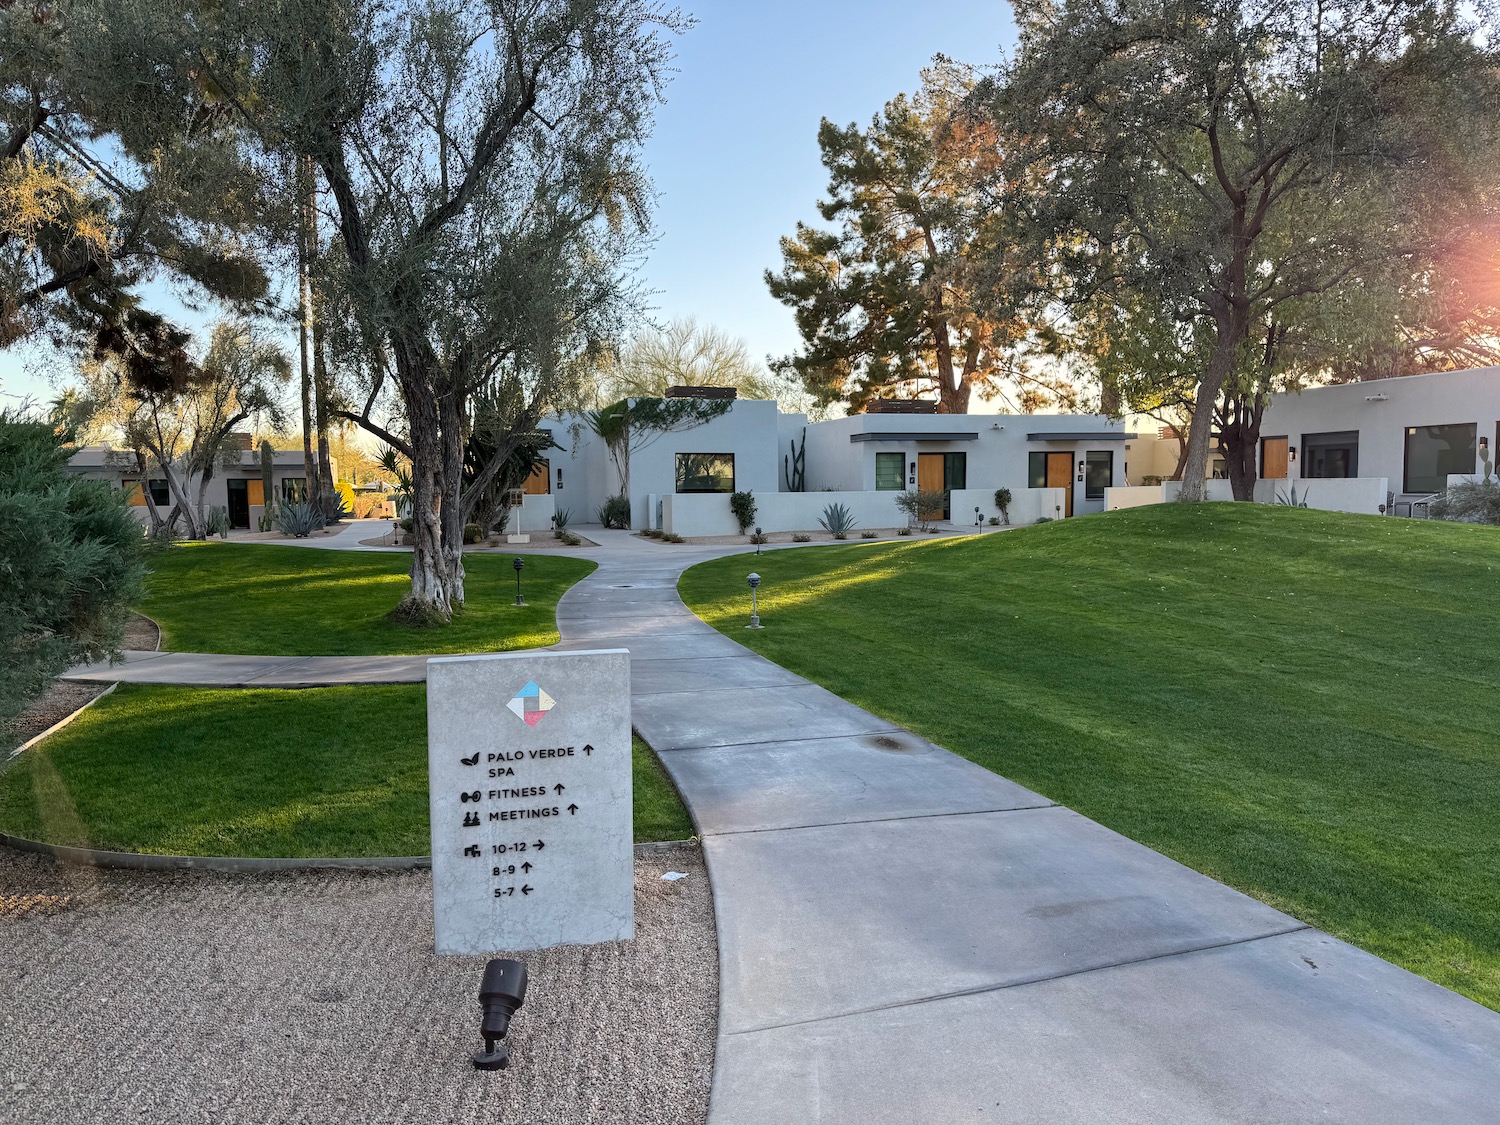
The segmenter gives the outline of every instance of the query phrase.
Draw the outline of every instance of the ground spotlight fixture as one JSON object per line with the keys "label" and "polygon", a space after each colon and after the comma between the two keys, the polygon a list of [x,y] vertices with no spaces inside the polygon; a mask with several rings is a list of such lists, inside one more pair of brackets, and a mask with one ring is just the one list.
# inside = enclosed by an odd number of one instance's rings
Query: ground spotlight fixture
{"label": "ground spotlight fixture", "polygon": [[752,612],[750,622],[745,628],[749,629],[763,629],[758,616],[757,592],[761,579],[758,573],[752,573],[746,579],[752,595]]}
{"label": "ground spotlight fixture", "polygon": [[510,1061],[508,1049],[503,1042],[512,1016],[523,1005],[527,987],[527,969],[521,961],[510,959],[492,959],[487,962],[479,992],[479,1000],[482,1010],[481,1036],[484,1042],[484,1049],[472,1055],[474,1066],[481,1070],[502,1070],[508,1068]]}
{"label": "ground spotlight fixture", "polygon": [[516,574],[516,596],[514,604],[517,607],[526,607],[527,604],[522,593],[521,582],[521,574],[524,564],[522,558],[516,557],[513,561],[513,568]]}

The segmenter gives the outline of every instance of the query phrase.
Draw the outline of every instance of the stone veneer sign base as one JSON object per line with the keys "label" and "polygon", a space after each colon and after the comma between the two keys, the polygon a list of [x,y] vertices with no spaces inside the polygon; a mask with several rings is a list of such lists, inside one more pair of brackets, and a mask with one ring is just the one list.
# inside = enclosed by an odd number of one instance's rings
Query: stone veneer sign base
{"label": "stone veneer sign base", "polygon": [[634,933],[632,866],[632,797],[629,653],[617,649],[591,652],[505,654],[435,658],[428,662],[427,696],[434,917],[437,953],[471,955],[633,939]]}

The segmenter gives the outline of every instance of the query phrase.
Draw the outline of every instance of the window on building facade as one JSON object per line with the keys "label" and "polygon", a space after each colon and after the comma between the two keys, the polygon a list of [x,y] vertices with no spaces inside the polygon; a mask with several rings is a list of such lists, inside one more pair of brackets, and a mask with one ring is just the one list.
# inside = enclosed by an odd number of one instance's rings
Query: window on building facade
{"label": "window on building facade", "polygon": [[679,493],[730,493],[735,491],[734,455],[726,453],[677,453],[676,458],[675,491]]}
{"label": "window on building facade", "polygon": [[904,486],[905,454],[901,452],[878,452],[875,459],[876,477],[876,489],[880,491],[902,491]]}
{"label": "window on building facade", "polygon": [[171,502],[170,488],[167,479],[151,479],[148,483],[152,503],[159,507],[168,506]]}
{"label": "window on building facade", "polygon": [[1446,489],[1448,475],[1474,473],[1476,466],[1477,423],[1435,426],[1409,427],[1406,431],[1403,492],[1417,494],[1434,493]]}
{"label": "window on building facade", "polygon": [[1099,500],[1104,498],[1105,489],[1113,486],[1113,451],[1088,451],[1085,455],[1085,499]]}
{"label": "window on building facade", "polygon": [[1047,474],[1046,453],[1041,451],[1029,451],[1028,456],[1028,486],[1034,488],[1047,487]]}
{"label": "window on building facade", "polygon": [[1302,476],[1306,478],[1323,479],[1358,477],[1359,431],[1342,431],[1302,435]]}

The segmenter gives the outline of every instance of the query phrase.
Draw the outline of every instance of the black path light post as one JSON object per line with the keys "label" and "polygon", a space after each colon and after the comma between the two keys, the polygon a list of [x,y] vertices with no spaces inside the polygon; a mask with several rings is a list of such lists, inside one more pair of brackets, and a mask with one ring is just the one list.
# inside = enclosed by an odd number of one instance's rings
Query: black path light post
{"label": "black path light post", "polygon": [[752,597],[752,612],[750,622],[745,628],[749,629],[763,629],[758,616],[757,592],[761,579],[758,573],[752,573],[748,577],[747,581]]}
{"label": "black path light post", "polygon": [[527,604],[522,593],[521,582],[521,574],[524,564],[521,557],[516,557],[512,564],[516,574],[517,592],[514,607],[526,607]]}

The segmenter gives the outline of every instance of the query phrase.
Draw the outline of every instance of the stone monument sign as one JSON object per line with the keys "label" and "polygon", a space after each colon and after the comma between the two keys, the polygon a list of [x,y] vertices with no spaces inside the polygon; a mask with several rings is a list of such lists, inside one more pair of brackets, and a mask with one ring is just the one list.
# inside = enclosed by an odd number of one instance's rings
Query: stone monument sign
{"label": "stone monument sign", "polygon": [[629,653],[621,649],[589,652],[525,653],[433,658],[428,663],[428,749],[436,948],[440,954],[480,954],[629,939],[634,937]]}

